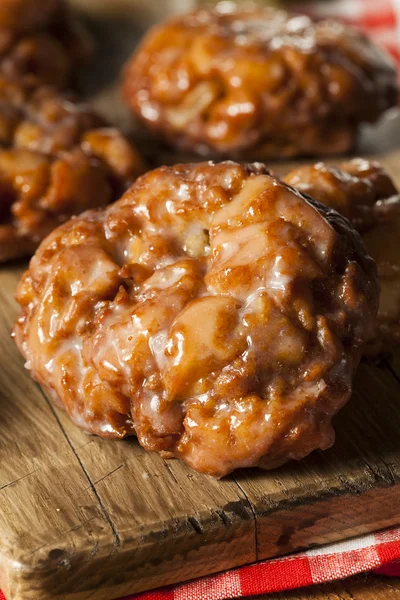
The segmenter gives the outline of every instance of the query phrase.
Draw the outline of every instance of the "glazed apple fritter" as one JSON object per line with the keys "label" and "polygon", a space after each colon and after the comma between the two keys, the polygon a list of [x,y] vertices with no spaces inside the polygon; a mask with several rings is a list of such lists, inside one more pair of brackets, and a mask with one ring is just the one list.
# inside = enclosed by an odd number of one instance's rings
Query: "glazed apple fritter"
{"label": "glazed apple fritter", "polygon": [[312,200],[270,175],[264,164],[243,165],[225,162],[161,167],[139,178],[120,200],[106,209],[86,212],[56,229],[42,242],[20,284],[16,295],[22,309],[13,334],[33,377],[48,390],[76,424],[90,432],[113,439],[135,434],[143,448],[180,458],[196,470],[220,477],[239,467],[260,466],[267,469],[330,446],[335,438],[330,419],[350,397],[354,372],[373,329],[378,303],[376,264],[367,255],[360,238],[344,217]]}
{"label": "glazed apple fritter", "polygon": [[309,18],[267,8],[242,10],[226,2],[214,9],[206,9],[174,18],[150,30],[126,66],[123,78],[123,93],[127,104],[141,121],[153,134],[174,147],[205,156],[257,160],[303,155],[339,154],[353,148],[360,123],[374,123],[384,111],[397,103],[396,70],[392,61],[367,38],[359,32],[332,20],[313,22]]}
{"label": "glazed apple fritter", "polygon": [[327,166],[323,163],[297,168],[285,177],[285,181],[301,191],[335,209],[347,217],[361,234],[366,248],[377,264],[381,291],[377,323],[365,353],[373,356],[389,351],[400,342],[400,256],[398,240],[400,239],[400,196],[392,180],[379,163],[355,158],[336,167]]}

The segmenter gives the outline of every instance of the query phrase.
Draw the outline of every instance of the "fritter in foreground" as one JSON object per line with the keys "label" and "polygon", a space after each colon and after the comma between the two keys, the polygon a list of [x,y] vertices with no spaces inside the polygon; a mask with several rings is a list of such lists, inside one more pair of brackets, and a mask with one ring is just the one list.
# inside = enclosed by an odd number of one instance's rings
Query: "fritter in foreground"
{"label": "fritter in foreground", "polygon": [[142,176],[118,202],[103,210],[89,211],[59,227],[41,244],[20,284],[16,297],[23,308],[14,330],[15,339],[34,378],[43,385],[77,425],[94,434],[117,439],[135,433],[144,449],[179,458],[198,471],[220,477],[238,468],[258,465],[267,469],[330,446],[335,439],[331,419],[350,397],[354,372],[374,326],[378,300],[376,268],[349,222],[336,212],[312,201],[270,175],[263,164],[243,165],[225,162],[163,167]]}

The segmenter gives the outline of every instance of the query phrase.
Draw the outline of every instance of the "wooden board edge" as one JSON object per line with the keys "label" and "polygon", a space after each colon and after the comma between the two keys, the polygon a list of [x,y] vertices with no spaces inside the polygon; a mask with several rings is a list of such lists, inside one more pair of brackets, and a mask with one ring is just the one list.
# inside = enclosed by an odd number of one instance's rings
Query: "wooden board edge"
{"label": "wooden board edge", "polygon": [[[400,524],[400,483],[391,487],[382,486],[378,495],[375,490],[368,490],[363,494],[354,496],[347,494],[344,499],[343,494],[324,501],[314,501],[299,507],[288,507],[286,511],[282,510],[259,512],[256,522],[258,543],[258,559],[263,560],[341,540],[345,540],[355,536],[370,533],[379,529]],[[141,592],[161,586],[189,580],[193,577],[188,573],[183,579],[181,573],[171,571],[168,580],[155,578],[149,571],[146,578],[133,569],[134,565],[132,548],[122,546],[118,552],[111,553],[106,561],[102,556],[90,564],[90,570],[98,572],[100,569],[115,570],[119,563],[121,569],[126,569],[127,565],[131,564],[128,581],[80,591],[62,592],[56,595],[51,591],[55,588],[46,587],[35,591],[35,595],[28,594],[25,585],[21,587],[21,577],[5,579],[3,565],[0,559],[0,583],[8,600],[27,600],[31,599],[50,600],[108,600],[112,597]],[[339,505],[343,508],[343,499],[346,505],[359,514],[360,502],[373,501],[376,506],[376,512],[370,511],[370,524],[361,523],[358,519],[351,519],[351,510],[348,511],[348,519],[343,521],[343,511],[335,512]],[[197,572],[196,576],[208,575],[218,572],[213,567],[213,561],[209,560],[204,563],[201,573]],[[271,532],[275,526],[282,529],[280,536],[275,537],[276,545],[267,547],[264,542],[271,539]],[[223,570],[249,564],[249,560],[234,560],[225,565]],[[19,573],[22,566],[24,573],[23,581],[30,581],[26,569],[32,574],[29,565],[15,565],[14,570]],[[42,575],[44,571],[39,568],[33,572],[34,576]],[[343,523],[343,527],[337,527],[338,520]],[[84,571],[80,577],[86,577]],[[8,568],[8,575],[13,572]],[[170,543],[167,539],[165,545]]]}
{"label": "wooden board edge", "polygon": [[[228,527],[221,522],[220,528],[223,537],[210,546],[208,536],[213,536],[217,532],[210,530],[203,534],[194,530],[189,536],[183,529],[174,540],[167,536],[160,544],[160,553],[164,552],[170,565],[169,573],[159,573],[159,559],[152,562],[149,558],[153,552],[154,544],[150,531],[145,541],[138,547],[138,540],[132,540],[115,544],[97,555],[93,546],[89,544],[85,547],[80,543],[79,548],[69,565],[66,561],[66,553],[60,549],[66,547],[62,541],[48,546],[33,556],[21,556],[17,560],[15,549],[3,547],[0,557],[0,587],[8,600],[87,600],[91,598],[98,600],[107,600],[206,575],[218,571],[230,569],[255,560],[254,551],[246,545],[250,527],[250,534],[255,540],[255,521],[251,520],[234,526],[224,534],[223,529]],[[230,543],[236,543],[238,538],[243,540],[243,554],[230,554]],[[182,556],[186,559],[184,570],[174,567],[176,559]],[[92,554],[91,561],[86,559]]]}
{"label": "wooden board edge", "polygon": [[[2,540],[0,555],[0,587],[7,600],[38,600],[54,598],[53,578],[63,578],[75,570],[79,577],[85,577],[87,568],[100,569],[110,556],[115,552],[117,544],[105,525],[103,531],[99,532],[98,528],[92,531],[90,523],[86,521],[80,528],[67,532],[64,537],[38,550],[33,554],[24,552],[23,548],[8,545]],[[88,556],[93,560],[89,564]],[[103,550],[98,554],[99,548]]]}
{"label": "wooden board edge", "polygon": [[[301,551],[375,532],[386,528],[400,525],[400,481],[392,485],[380,485],[357,493],[341,490],[324,499],[310,498],[296,506],[288,502],[288,506],[276,511],[263,509],[260,505],[257,507],[258,515],[256,519],[258,547],[258,555],[260,560]],[[272,543],[271,539],[276,539],[276,543]]]}

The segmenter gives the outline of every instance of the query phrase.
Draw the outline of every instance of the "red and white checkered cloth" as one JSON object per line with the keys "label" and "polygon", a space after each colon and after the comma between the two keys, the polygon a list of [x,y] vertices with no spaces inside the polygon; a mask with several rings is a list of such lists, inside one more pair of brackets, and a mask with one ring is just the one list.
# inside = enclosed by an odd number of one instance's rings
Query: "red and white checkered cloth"
{"label": "red and white checkered cloth", "polygon": [[[277,559],[263,561],[214,575],[152,591],[125,597],[120,600],[220,600],[276,592],[344,578],[359,573],[372,570],[383,575],[400,577],[400,527],[398,528],[379,532]],[[327,0],[316,2],[299,2],[296,6],[299,10],[318,17],[331,17],[340,18],[350,24],[363,29],[392,55],[400,69],[400,0]],[[4,596],[0,590],[0,600],[6,600]]]}
{"label": "red and white checkered cloth", "polygon": [[400,528],[396,528],[360,537],[277,559],[264,561],[218,574],[197,579],[190,582],[126,597],[120,600],[222,600],[269,593],[296,588],[343,578],[363,572],[373,570],[384,575],[400,576],[400,560],[396,564],[395,559],[400,559]]}

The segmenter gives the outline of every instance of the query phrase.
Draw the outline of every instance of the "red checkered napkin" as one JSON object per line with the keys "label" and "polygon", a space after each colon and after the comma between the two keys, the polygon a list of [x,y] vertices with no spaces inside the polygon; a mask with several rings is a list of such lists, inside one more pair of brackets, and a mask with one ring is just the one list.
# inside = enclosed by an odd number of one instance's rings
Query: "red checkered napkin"
{"label": "red checkered napkin", "polygon": [[385,575],[400,576],[400,559],[400,543],[400,527],[325,546],[305,552],[287,556],[282,558],[264,561],[231,570],[226,572],[197,579],[190,582],[127,597],[120,600],[220,600],[276,592],[344,578],[359,573],[372,570]]}

